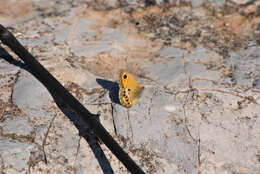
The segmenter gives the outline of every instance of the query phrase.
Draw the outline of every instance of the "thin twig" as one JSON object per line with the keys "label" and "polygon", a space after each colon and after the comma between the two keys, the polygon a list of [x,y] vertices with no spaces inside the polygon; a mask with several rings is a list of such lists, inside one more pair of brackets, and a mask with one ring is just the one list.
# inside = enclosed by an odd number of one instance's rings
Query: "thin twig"
{"label": "thin twig", "polygon": [[47,138],[50,131],[50,129],[52,126],[55,119],[57,115],[58,114],[55,114],[52,119],[49,125],[46,133],[43,140],[42,144],[42,148],[44,156],[44,161],[46,165],[47,163],[47,157],[45,151],[45,147]]}

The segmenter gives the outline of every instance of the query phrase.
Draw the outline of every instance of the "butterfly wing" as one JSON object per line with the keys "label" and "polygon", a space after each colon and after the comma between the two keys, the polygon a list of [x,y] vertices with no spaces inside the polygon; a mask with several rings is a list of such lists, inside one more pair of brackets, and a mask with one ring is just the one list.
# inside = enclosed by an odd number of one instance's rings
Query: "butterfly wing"
{"label": "butterfly wing", "polygon": [[133,104],[132,99],[130,99],[130,94],[129,96],[128,89],[126,88],[120,88],[119,95],[120,102],[123,106],[127,107],[131,107]]}
{"label": "butterfly wing", "polygon": [[120,83],[119,82],[120,88],[140,88],[140,86],[137,82],[132,74],[125,72],[121,72],[120,75],[119,79]]}
{"label": "butterfly wing", "polygon": [[140,96],[143,89],[137,82],[132,74],[124,72],[123,72],[121,73],[120,74],[119,83],[120,87],[119,96],[120,102],[123,106],[127,107],[131,107],[132,105],[136,103],[137,100]]}

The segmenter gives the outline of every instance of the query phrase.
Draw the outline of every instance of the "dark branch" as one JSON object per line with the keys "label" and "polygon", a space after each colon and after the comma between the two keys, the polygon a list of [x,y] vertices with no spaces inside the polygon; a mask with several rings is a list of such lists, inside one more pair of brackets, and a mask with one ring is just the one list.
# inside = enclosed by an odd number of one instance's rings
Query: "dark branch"
{"label": "dark branch", "polygon": [[80,119],[87,123],[93,131],[111,151],[125,166],[131,173],[138,174],[145,174],[142,170],[129,156],[119,145],[106,130],[95,117],[96,115],[91,113],[74,97],[45,69],[18,41],[6,28],[0,25],[0,39],[2,43],[6,45],[17,55],[21,58],[31,71],[34,76],[40,81],[49,89],[50,89],[58,95],[69,107],[75,111]]}

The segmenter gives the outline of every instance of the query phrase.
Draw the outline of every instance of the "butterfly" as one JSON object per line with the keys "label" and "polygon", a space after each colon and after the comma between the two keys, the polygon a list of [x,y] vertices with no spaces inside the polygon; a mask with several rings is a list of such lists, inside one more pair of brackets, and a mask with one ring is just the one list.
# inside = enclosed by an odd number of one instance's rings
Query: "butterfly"
{"label": "butterfly", "polygon": [[140,98],[142,92],[144,88],[139,85],[135,78],[131,73],[125,72],[121,72],[119,78],[119,85],[120,89],[119,92],[119,97],[120,103],[124,106],[128,108],[130,107],[137,102],[137,99]]}

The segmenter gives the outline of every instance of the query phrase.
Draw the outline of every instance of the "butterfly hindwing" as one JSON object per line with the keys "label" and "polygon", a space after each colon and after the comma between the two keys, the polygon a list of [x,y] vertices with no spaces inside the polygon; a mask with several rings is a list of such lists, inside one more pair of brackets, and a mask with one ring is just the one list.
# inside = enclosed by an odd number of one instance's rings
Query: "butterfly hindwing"
{"label": "butterfly hindwing", "polygon": [[128,91],[128,88],[121,88],[119,92],[119,96],[120,102],[123,106],[127,107],[131,107],[133,103],[132,102],[131,97],[130,99],[130,95]]}

